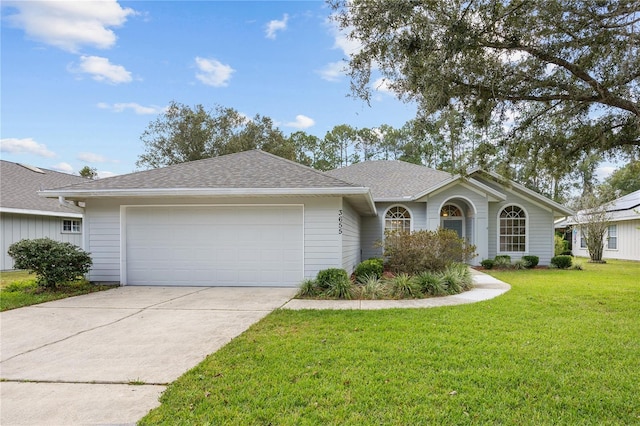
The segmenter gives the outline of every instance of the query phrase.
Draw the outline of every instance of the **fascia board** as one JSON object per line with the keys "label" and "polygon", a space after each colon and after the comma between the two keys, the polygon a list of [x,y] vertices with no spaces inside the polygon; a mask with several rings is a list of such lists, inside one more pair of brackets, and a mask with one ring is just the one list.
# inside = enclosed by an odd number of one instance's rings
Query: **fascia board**
{"label": "fascia board", "polygon": [[4,213],[21,214],[27,215],[48,216],[66,218],[82,218],[84,214],[78,213],[72,213],[58,212],[37,210],[0,207],[0,212]]}

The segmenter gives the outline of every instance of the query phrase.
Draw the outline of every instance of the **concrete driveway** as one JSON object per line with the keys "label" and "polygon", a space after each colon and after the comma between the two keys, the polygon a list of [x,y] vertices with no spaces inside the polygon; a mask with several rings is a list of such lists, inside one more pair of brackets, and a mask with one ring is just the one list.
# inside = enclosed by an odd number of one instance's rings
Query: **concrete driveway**
{"label": "concrete driveway", "polygon": [[0,421],[1,425],[29,424],[65,425],[76,424],[133,424],[158,404],[158,397],[168,384],[272,311],[282,306],[294,296],[296,289],[279,288],[121,287],[115,289],[0,313],[0,378]]}

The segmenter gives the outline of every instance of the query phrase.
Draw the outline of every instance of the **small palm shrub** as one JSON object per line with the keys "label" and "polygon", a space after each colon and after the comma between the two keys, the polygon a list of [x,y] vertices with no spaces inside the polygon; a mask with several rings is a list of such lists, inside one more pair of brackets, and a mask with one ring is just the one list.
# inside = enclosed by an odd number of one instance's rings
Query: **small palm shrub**
{"label": "small palm shrub", "polygon": [[384,267],[382,259],[377,258],[373,258],[364,261],[358,264],[354,272],[356,279],[366,276],[374,276],[378,278],[382,277]]}
{"label": "small palm shrub", "polygon": [[330,282],[327,289],[325,291],[326,296],[330,298],[349,300],[353,298],[354,291],[353,287],[353,283],[347,278]]}
{"label": "small palm shrub", "polygon": [[523,260],[528,263],[527,264],[526,268],[533,268],[537,266],[539,262],[539,258],[538,256],[528,255],[524,255],[526,256],[522,256],[522,260]]}
{"label": "small palm shrub", "polygon": [[516,270],[523,270],[529,268],[530,268],[529,264],[530,263],[523,259],[520,259],[512,263],[511,267]]}
{"label": "small palm shrub", "polygon": [[38,287],[55,288],[59,284],[82,279],[85,274],[89,272],[92,265],[92,260],[89,253],[70,243],[57,241],[47,238],[40,239],[24,239],[10,245],[7,253],[14,259],[14,268],[19,269],[24,269],[36,274]]}
{"label": "small palm shrub", "polygon": [[480,262],[480,263],[483,268],[488,269],[488,270],[493,268],[495,264],[494,260],[492,259],[485,259]]}
{"label": "small palm shrub", "polygon": [[404,273],[400,273],[393,278],[389,282],[391,296],[398,299],[416,298],[421,296],[421,289],[419,284],[408,274]]}
{"label": "small palm shrub", "polygon": [[307,297],[315,297],[319,295],[321,291],[315,280],[309,279],[305,279],[301,284],[298,292],[296,297],[304,298]]}
{"label": "small palm shrub", "polygon": [[435,296],[435,297],[447,295],[447,287],[440,274],[432,272],[426,271],[419,274],[415,277],[416,282],[418,283],[422,291],[425,296]]}
{"label": "small palm shrub", "polygon": [[371,300],[383,298],[386,296],[386,287],[384,281],[374,275],[364,275],[358,279],[359,289],[360,295],[362,299],[369,299]]}
{"label": "small palm shrub", "polygon": [[498,269],[507,269],[511,268],[511,257],[508,255],[499,255],[494,257],[494,267]]}
{"label": "small palm shrub", "polygon": [[572,265],[572,257],[568,255],[559,255],[551,258],[550,265],[559,269],[567,269],[571,267]]}

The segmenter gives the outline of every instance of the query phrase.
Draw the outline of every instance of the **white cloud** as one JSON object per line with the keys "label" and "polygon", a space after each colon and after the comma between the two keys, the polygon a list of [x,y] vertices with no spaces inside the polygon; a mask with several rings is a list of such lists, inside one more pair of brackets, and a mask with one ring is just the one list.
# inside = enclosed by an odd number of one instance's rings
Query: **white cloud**
{"label": "white cloud", "polygon": [[617,169],[616,167],[603,165],[603,166],[598,167],[596,170],[596,175],[599,180],[603,180],[610,176]]}
{"label": "white cloud", "polygon": [[155,105],[147,106],[143,106],[139,104],[134,102],[126,103],[116,103],[111,105],[103,102],[97,103],[97,107],[103,109],[107,109],[118,113],[123,112],[128,109],[132,110],[135,114],[140,115],[145,115],[158,114],[164,112],[166,109],[166,107],[160,107]]}
{"label": "white cloud", "polygon": [[202,82],[203,84],[215,87],[223,87],[228,85],[228,81],[235,70],[231,66],[223,64],[215,59],[208,59],[199,57],[195,57],[195,61],[200,73],[196,73],[196,78]]}
{"label": "white cloud", "polygon": [[385,78],[380,77],[376,81],[372,83],[372,88],[377,91],[380,92],[388,93],[389,94],[394,94],[389,86],[389,81]]}
{"label": "white cloud", "polygon": [[323,68],[317,72],[321,77],[322,79],[333,82],[336,82],[341,80],[345,73],[347,64],[343,61],[338,61],[336,62],[332,62],[328,64]]}
{"label": "white cloud", "polygon": [[61,162],[57,164],[56,164],[50,167],[54,170],[66,173],[73,173],[74,169],[71,165],[65,162]]}
{"label": "white cloud", "polygon": [[20,139],[16,138],[6,138],[0,140],[0,152],[4,152],[16,154],[30,154],[48,158],[52,158],[56,156],[55,153],[47,149],[46,145],[38,143],[31,138],[24,138]]}
{"label": "white cloud", "polygon": [[311,118],[304,115],[296,115],[296,121],[292,122],[285,123],[285,126],[300,129],[305,129],[311,127],[315,125],[315,121]]}
{"label": "white cloud", "polygon": [[81,161],[92,163],[101,163],[106,162],[109,160],[107,158],[101,155],[89,152],[83,152],[78,154],[76,158]]}
{"label": "white cloud", "polygon": [[270,39],[276,39],[276,31],[284,31],[287,27],[288,18],[288,14],[284,14],[283,19],[281,20],[272,20],[267,24],[266,29],[266,37]]}
{"label": "white cloud", "polygon": [[136,13],[133,9],[121,7],[116,0],[104,0],[102,1],[4,1],[2,6],[9,6],[17,10],[16,13],[8,15],[7,19],[11,25],[23,29],[29,38],[72,52],[77,52],[82,45],[104,49],[112,47],[116,41],[116,35],[109,27],[118,27],[124,24],[129,16]]}
{"label": "white cloud", "polygon": [[83,73],[90,74],[94,80],[101,82],[106,82],[112,84],[128,83],[132,81],[131,73],[122,66],[120,65],[111,64],[108,58],[93,56],[80,56],[80,63],[78,67],[73,66],[69,67],[69,71],[77,73]]}
{"label": "white cloud", "polygon": [[344,30],[339,27],[338,23],[332,20],[328,20],[330,31],[334,38],[334,49],[340,49],[348,58],[360,52],[363,47],[362,43],[358,40],[349,38],[348,35],[351,31],[351,27]]}

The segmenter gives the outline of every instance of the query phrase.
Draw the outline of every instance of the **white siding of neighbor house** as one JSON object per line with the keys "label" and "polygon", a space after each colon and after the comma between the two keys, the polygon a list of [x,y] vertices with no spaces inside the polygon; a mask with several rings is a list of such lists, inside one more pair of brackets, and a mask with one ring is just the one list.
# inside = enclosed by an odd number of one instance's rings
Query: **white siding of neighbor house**
{"label": "white siding of neighbor house", "polygon": [[[603,255],[603,259],[615,259],[640,261],[640,219],[635,220],[617,221],[611,223],[611,225],[617,225],[617,249],[609,249],[606,240]],[[572,252],[574,256],[589,257],[589,254],[586,248],[580,248],[580,231],[577,226],[573,231]]]}
{"label": "white siding of neighbor house", "polygon": [[304,204],[304,278],[315,278],[319,270],[334,267],[343,267],[342,237],[339,233],[339,211],[343,206],[341,197],[280,197],[276,198],[262,197],[240,199],[226,198],[126,199],[90,199],[86,201],[85,218],[85,243],[88,251],[92,253],[93,267],[90,273],[90,280],[101,282],[120,282],[121,248],[120,233],[120,205],[215,205],[236,204],[240,205],[281,204]]}
{"label": "white siding of neighbor house", "polygon": [[377,217],[363,217],[361,220],[361,243],[362,252],[361,259],[366,260],[372,258],[378,258],[382,256],[382,248],[380,245],[383,239],[384,217],[386,212],[390,207],[398,205],[408,209],[412,218],[412,230],[418,230],[425,229],[426,225],[426,207],[425,203],[415,202],[376,202],[377,213]]}
{"label": "white siding of neighbor house", "polygon": [[342,238],[342,254],[343,268],[350,274],[354,271],[356,266],[361,260],[360,237],[360,217],[352,207],[345,201],[343,201],[341,234]]}
{"label": "white siding of neighbor house", "polygon": [[10,245],[23,239],[49,238],[61,242],[68,242],[82,248],[82,233],[70,233],[62,231],[62,220],[83,220],[78,218],[70,218],[10,213],[0,213],[0,223],[2,252],[0,270],[6,270],[13,269],[14,261],[7,253]]}

